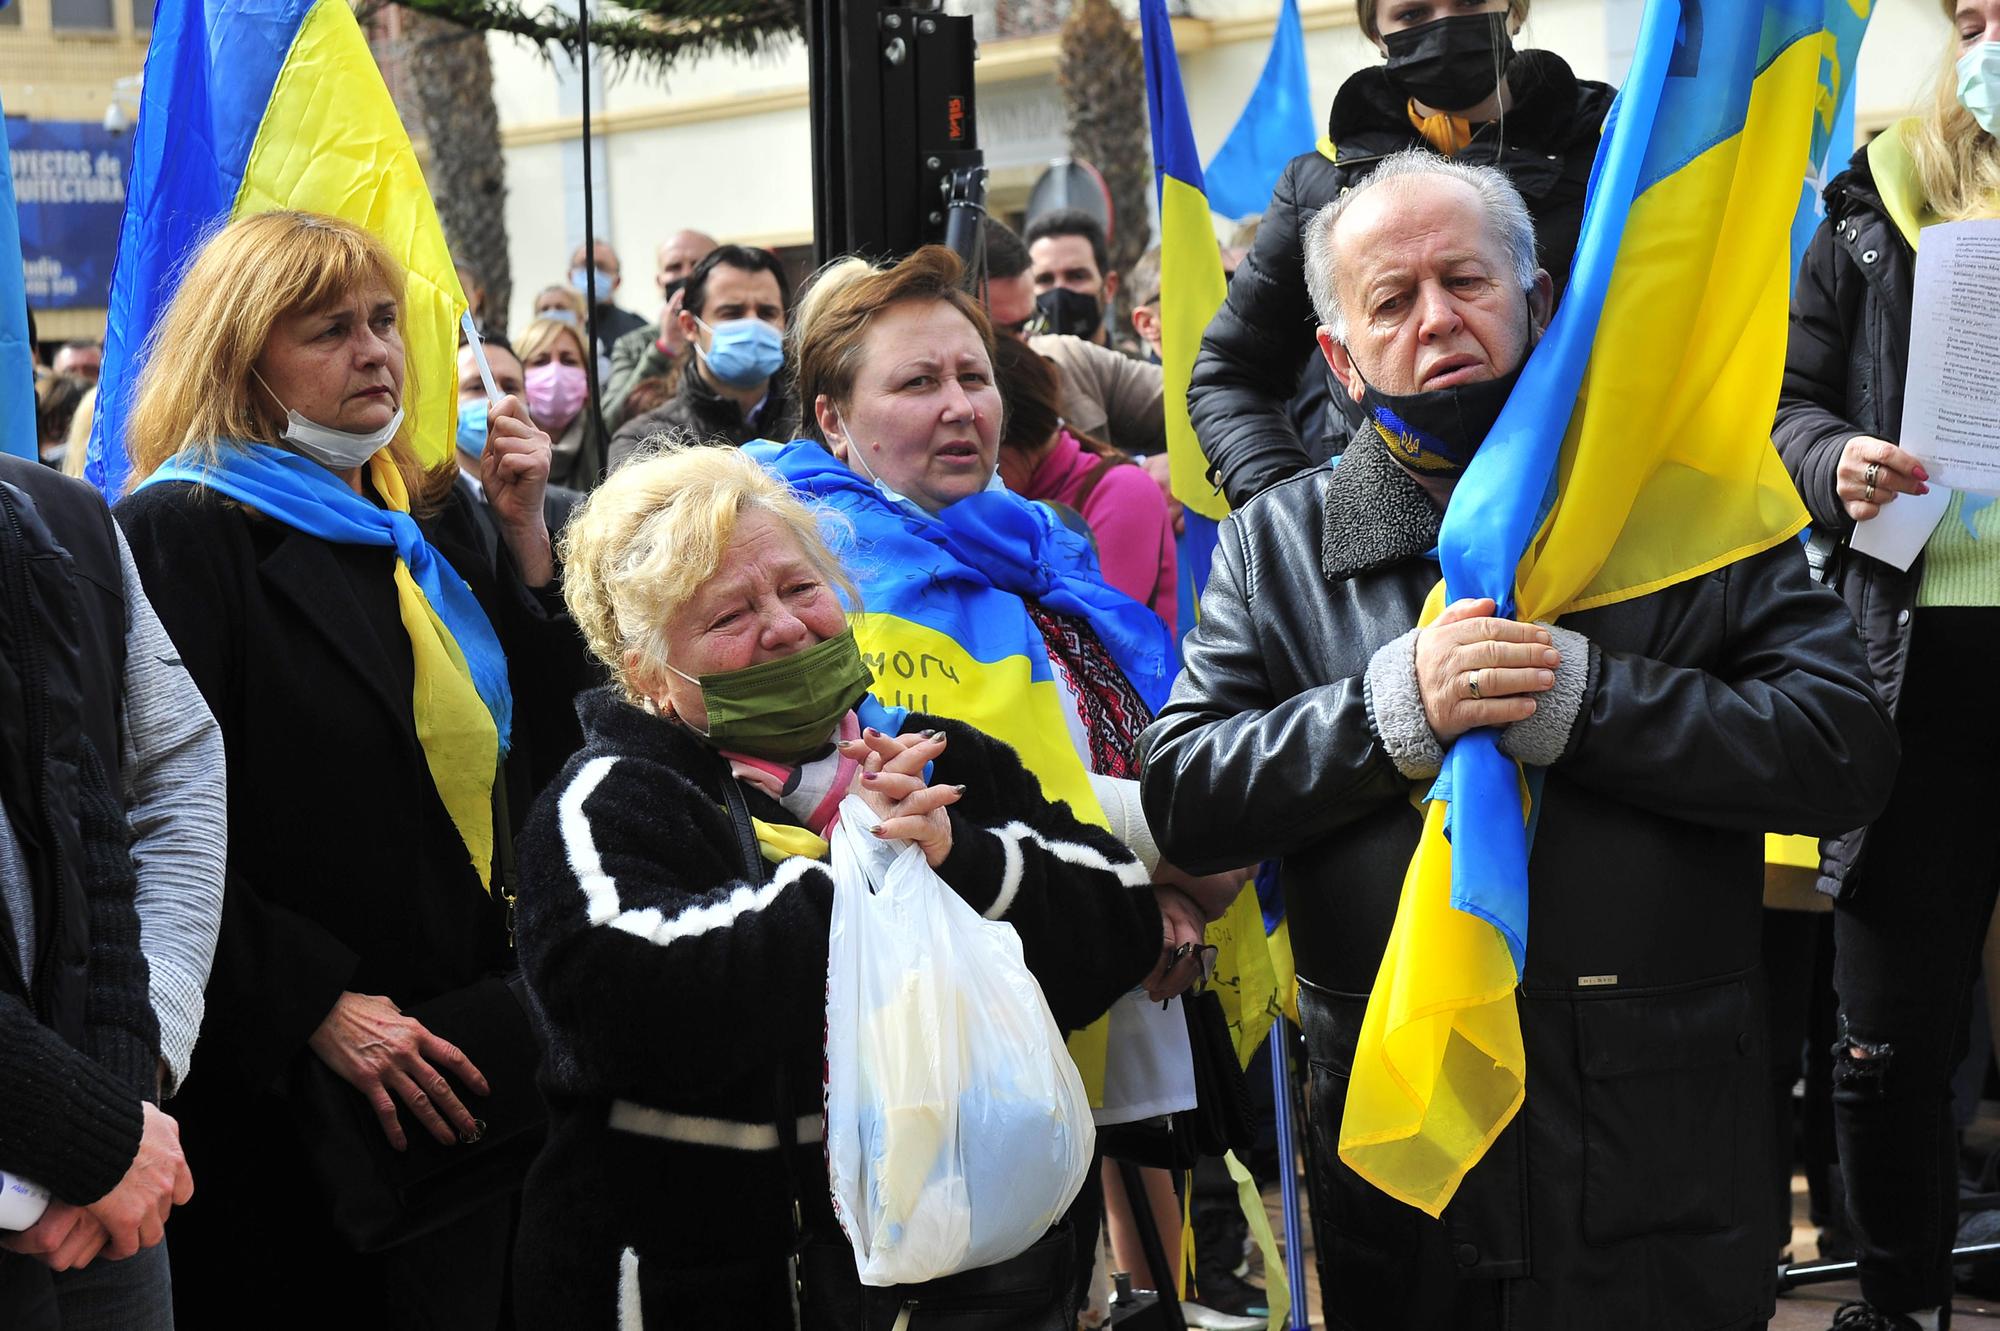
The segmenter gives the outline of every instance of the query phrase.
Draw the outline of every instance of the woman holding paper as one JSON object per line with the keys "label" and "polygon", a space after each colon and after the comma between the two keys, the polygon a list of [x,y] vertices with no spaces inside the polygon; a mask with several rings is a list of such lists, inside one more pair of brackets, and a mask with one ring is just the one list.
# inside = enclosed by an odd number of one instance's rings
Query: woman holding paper
{"label": "woman holding paper", "polygon": [[1845,1331],[1906,1331],[1933,1326],[1952,1289],[1948,1253],[1956,1230],[1957,1194],[1950,1077],[1963,1052],[1968,1001],[2000,885],[2000,849],[1979,820],[1957,816],[2000,798],[1992,757],[2000,732],[1993,708],[1965,705],[1965,693],[1990,671],[2000,636],[2000,509],[1982,497],[1956,493],[1908,569],[1850,548],[1858,525],[1929,491],[1931,479],[1914,440],[1901,440],[1916,254],[1923,226],[2000,215],[2000,0],[1942,0],[1954,24],[1932,106],[1875,138],[1826,189],[1827,217],[1808,249],[1797,290],[1774,440],[1802,493],[1833,577],[1857,620],[1880,693],[1897,716],[1904,757],[1892,803],[1874,825],[1822,843],[1820,889],[1837,897],[1835,978],[1843,1024],[1833,1086],[1840,1154],[1866,1302],[1841,1309],[1834,1322]]}

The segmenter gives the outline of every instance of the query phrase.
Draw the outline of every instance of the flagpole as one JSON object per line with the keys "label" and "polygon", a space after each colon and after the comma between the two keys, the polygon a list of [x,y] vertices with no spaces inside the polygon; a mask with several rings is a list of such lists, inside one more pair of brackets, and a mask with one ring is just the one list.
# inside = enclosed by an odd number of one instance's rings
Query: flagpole
{"label": "flagpole", "polygon": [[589,41],[589,0],[579,0],[578,68],[581,83],[584,237],[587,277],[584,357],[588,386],[590,413],[585,425],[586,431],[598,431],[601,427],[598,373],[597,298],[592,160],[591,95],[588,49]]}
{"label": "flagpole", "polygon": [[[1270,1049],[1279,1162],[1282,1217],[1285,1239],[1285,1276],[1290,1293],[1288,1331],[1308,1331],[1310,1321],[1302,1239],[1303,1228],[1298,1187],[1293,1122],[1293,1091],[1289,1069],[1290,1027],[1281,1018],[1266,1040]],[[1267,1283],[1273,1273],[1266,1272]]]}

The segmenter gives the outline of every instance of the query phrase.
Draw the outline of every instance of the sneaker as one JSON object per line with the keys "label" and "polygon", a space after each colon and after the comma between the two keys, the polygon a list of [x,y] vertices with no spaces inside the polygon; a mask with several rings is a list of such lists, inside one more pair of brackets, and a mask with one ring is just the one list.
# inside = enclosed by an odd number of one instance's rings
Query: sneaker
{"label": "sneaker", "polygon": [[1268,1296],[1262,1287],[1228,1274],[1220,1274],[1197,1282],[1196,1297],[1204,1306],[1230,1314],[1260,1318],[1268,1318]]}
{"label": "sneaker", "polygon": [[1850,1302],[1840,1306],[1835,1312],[1830,1331],[1923,1331],[1919,1323],[1909,1317],[1884,1312],[1864,1302]]}
{"label": "sneaker", "polygon": [[1185,1325],[1190,1328],[1198,1328],[1202,1331],[1264,1331],[1269,1317],[1250,1317],[1221,1312],[1194,1301],[1183,1301],[1180,1306]]}

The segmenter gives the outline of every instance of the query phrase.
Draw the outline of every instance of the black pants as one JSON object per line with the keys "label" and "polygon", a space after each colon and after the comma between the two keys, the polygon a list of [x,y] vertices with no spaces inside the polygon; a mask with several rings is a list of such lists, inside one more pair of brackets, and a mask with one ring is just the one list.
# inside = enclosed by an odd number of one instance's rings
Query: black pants
{"label": "black pants", "polygon": [[1957,1172],[1950,1079],[1965,1051],[1967,1007],[2000,883],[2000,842],[1993,825],[2000,775],[1993,760],[2000,724],[1977,682],[2000,648],[2000,611],[1952,608],[1918,611],[1898,721],[1903,745],[1902,763],[1890,805],[1873,827],[1850,894],[1835,909],[1835,981],[1843,1019],[1833,1082],[1839,1150],[1866,1299],[1885,1311],[1901,1313],[1944,1304],[1951,1293],[1949,1251],[1956,1227]]}
{"label": "black pants", "polygon": [[[1771,1053],[1773,1129],[1770,1182],[1773,1194],[1773,1253],[1785,1252],[1792,1240],[1792,1176],[1795,1165],[1804,1169],[1810,1195],[1812,1224],[1835,1229],[1834,1243],[1845,1243],[1844,1201],[1837,1202],[1833,1115],[1830,1094],[1832,1048],[1836,1029],[1832,980],[1832,915],[1766,908],[1763,914],[1762,961],[1768,999],[1767,1014]],[[1793,1088],[1803,1078],[1805,1099],[1795,1105]]]}

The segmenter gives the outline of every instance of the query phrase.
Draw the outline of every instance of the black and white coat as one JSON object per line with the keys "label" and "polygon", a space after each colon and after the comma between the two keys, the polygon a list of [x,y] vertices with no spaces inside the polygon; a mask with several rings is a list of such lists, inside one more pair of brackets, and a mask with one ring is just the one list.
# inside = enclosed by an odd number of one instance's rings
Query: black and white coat
{"label": "black and white coat", "polygon": [[[536,805],[520,845],[519,949],[547,1044],[542,1079],[552,1110],[551,1136],[527,1183],[516,1270],[521,1325],[633,1330],[642,1325],[791,1326],[787,1269],[795,1188],[809,1233],[835,1238],[821,1144],[825,990],[833,880],[824,864],[799,858],[748,866],[724,798],[727,765],[694,734],[600,689],[579,701],[587,742]],[[1011,748],[954,722],[913,715],[907,726],[948,732],[933,779],[967,787],[951,814],[955,845],[938,873],[976,909],[1014,925],[1059,1026],[1075,1030],[1097,1017],[1153,967],[1163,932],[1145,870],[1114,838],[1046,800]],[[792,822],[776,802],[745,788],[751,813],[770,822]],[[789,1165],[779,1147],[781,1115],[799,1144]]]}

